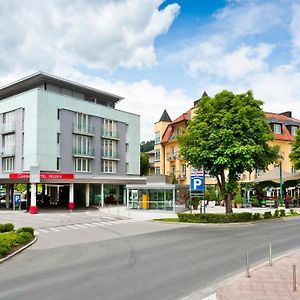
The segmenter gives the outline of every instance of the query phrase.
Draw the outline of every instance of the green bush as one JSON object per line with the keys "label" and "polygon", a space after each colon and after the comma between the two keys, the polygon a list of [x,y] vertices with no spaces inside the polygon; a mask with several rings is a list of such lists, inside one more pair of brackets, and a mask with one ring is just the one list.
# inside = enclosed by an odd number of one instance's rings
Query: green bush
{"label": "green bush", "polygon": [[270,211],[266,211],[263,215],[264,219],[268,219],[272,218],[272,213]]}
{"label": "green bush", "polygon": [[275,210],[274,214],[273,215],[274,219],[275,218],[281,217],[279,215],[279,210]]}
{"label": "green bush", "polygon": [[28,243],[31,239],[32,238],[32,234],[29,232],[21,232],[17,234],[16,240],[16,244],[21,245]]}
{"label": "green bush", "polygon": [[27,232],[31,233],[32,237],[34,234],[34,229],[31,227],[23,227],[16,230],[17,233],[23,232]]}
{"label": "green bush", "polygon": [[180,222],[197,223],[234,223],[251,221],[252,219],[252,213],[248,212],[244,212],[242,213],[220,214],[212,214],[208,213],[194,214],[182,213],[178,213],[178,218]]}
{"label": "green bush", "polygon": [[9,232],[14,230],[14,225],[11,223],[7,223],[3,225],[3,231],[1,232]]}
{"label": "green bush", "polygon": [[260,205],[260,203],[258,199],[254,197],[252,198],[251,199],[251,206],[254,207],[259,207]]}
{"label": "green bush", "polygon": [[252,219],[255,220],[260,220],[261,218],[261,217],[260,213],[255,213],[252,215]]}
{"label": "green bush", "polygon": [[0,224],[0,233],[4,232],[3,231],[3,229],[4,225],[2,224]]}
{"label": "green bush", "polygon": [[285,211],[286,210],[282,209],[280,211],[280,217],[282,217],[286,216]]}
{"label": "green bush", "polygon": [[7,254],[10,248],[8,245],[2,244],[0,246],[0,258]]}

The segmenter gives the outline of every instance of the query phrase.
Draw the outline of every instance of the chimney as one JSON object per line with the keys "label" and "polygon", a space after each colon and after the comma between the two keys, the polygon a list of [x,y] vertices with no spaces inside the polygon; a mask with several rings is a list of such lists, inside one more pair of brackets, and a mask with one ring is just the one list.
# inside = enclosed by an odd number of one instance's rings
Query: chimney
{"label": "chimney", "polygon": [[288,111],[280,113],[280,115],[283,115],[287,117],[292,118],[292,111]]}

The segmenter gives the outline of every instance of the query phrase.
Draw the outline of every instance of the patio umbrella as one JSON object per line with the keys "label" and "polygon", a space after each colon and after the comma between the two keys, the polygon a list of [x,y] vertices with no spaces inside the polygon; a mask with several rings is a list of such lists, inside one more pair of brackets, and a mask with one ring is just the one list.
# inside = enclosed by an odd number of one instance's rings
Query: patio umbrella
{"label": "patio umbrella", "polygon": [[291,175],[287,177],[283,180],[285,181],[294,180],[299,180],[300,178],[300,172],[298,172],[294,174],[289,174]]}

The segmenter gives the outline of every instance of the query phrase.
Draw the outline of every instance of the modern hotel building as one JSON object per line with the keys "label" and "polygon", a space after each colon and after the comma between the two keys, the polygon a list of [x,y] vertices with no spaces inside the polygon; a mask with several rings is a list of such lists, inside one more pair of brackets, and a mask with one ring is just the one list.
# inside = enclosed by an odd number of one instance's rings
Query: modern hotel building
{"label": "modern hotel building", "polygon": [[109,203],[125,202],[125,185],[144,183],[144,179],[139,176],[140,169],[139,162],[140,117],[135,114],[117,110],[114,106],[124,98],[106,92],[40,72],[0,88],[0,146],[1,150],[0,171],[0,184],[6,184],[6,200],[7,208],[12,201],[15,183],[27,183],[31,191],[30,213],[36,213],[38,205],[36,201],[37,195],[41,194],[42,199],[48,198],[49,202],[72,209],[76,206],[102,205]]}

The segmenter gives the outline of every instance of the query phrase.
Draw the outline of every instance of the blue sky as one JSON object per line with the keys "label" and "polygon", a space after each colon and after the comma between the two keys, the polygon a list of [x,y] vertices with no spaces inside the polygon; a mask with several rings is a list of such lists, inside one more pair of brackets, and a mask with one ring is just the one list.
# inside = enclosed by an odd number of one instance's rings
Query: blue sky
{"label": "blue sky", "polygon": [[55,0],[43,2],[34,0],[27,0],[26,4],[17,0],[0,2],[0,76],[0,85],[5,84],[40,70],[126,97],[118,105],[119,109],[136,113],[141,116],[141,140],[153,139],[153,123],[157,121],[165,108],[173,119],[190,108],[195,100],[201,96],[204,90],[211,96],[224,89],[238,93],[252,89],[255,97],[263,100],[265,111],[279,112],[292,110],[295,117],[300,118],[299,102],[300,98],[300,0],[232,0],[228,1],[204,0],[73,0]]}

